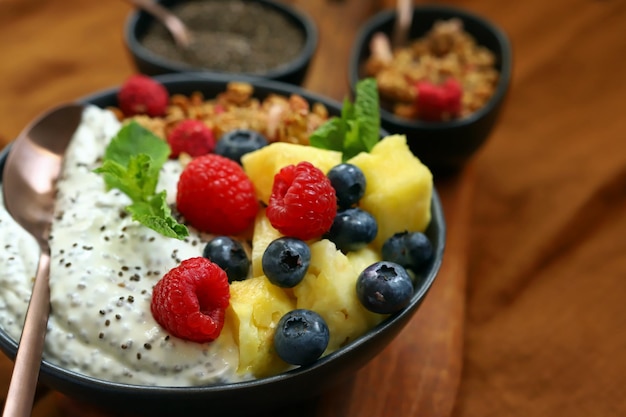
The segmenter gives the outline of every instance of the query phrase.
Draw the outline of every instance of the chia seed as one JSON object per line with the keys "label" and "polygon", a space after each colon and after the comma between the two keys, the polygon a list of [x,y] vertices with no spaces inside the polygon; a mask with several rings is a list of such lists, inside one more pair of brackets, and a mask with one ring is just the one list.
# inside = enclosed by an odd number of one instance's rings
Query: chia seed
{"label": "chia seed", "polygon": [[305,42],[304,32],[278,11],[262,4],[239,0],[213,0],[209,1],[190,1],[172,6],[172,11],[190,28],[194,40],[189,49],[185,51],[178,48],[164,26],[156,22],[148,28],[145,35],[140,41],[145,48],[162,57],[194,67],[223,72],[258,74],[274,69],[295,59],[302,49]]}

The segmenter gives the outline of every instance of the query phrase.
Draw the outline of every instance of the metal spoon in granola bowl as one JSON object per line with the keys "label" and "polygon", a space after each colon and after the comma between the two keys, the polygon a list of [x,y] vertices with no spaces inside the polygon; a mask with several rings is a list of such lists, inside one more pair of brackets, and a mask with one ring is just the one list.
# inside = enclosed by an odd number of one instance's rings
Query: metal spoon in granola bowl
{"label": "metal spoon in granola bowl", "polygon": [[165,7],[153,0],[125,0],[129,3],[141,9],[150,14],[156,19],[162,23],[170,33],[177,46],[183,50],[188,50],[193,40],[193,37],[190,30],[183,22],[180,18]]}
{"label": "metal spoon in granola bowl", "polygon": [[49,291],[48,278],[50,263],[50,251],[48,243],[49,229],[53,215],[55,191],[55,183],[60,173],[65,150],[81,120],[83,105],[73,103],[59,106],[43,114],[23,130],[12,144],[3,169],[2,183],[4,203],[9,214],[28,232],[34,237],[40,248],[40,256],[31,296],[17,353],[4,409],[3,416],[30,416],[39,373],[49,311]]}

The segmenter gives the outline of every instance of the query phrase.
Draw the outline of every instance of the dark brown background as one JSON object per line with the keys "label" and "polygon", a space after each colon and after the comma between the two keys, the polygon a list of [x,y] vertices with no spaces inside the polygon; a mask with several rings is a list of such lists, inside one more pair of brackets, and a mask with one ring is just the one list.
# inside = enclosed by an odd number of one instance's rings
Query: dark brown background
{"label": "dark brown background", "polygon": [[[350,381],[305,409],[288,414],[327,416],[453,416],[457,417],[626,416],[626,241],[626,122],[624,116],[626,91],[626,3],[622,0],[468,0],[439,2],[461,6],[492,19],[508,33],[514,48],[514,74],[508,101],[495,132],[468,169],[448,181],[438,180],[449,221],[449,246],[440,280],[411,324],[385,352]],[[9,142],[31,118],[52,105],[121,83],[134,70],[122,42],[122,28],[130,7],[122,1],[40,0],[1,0],[0,5],[0,144]],[[320,28],[320,44],[305,87],[341,101],[348,92],[346,76],[349,49],[360,24],[377,9],[394,6],[392,1],[354,0],[286,0],[311,14]],[[50,392],[36,404],[36,416],[68,415],[76,404]],[[0,389],[5,393],[12,364],[1,358]],[[77,415],[92,412],[84,408]]]}

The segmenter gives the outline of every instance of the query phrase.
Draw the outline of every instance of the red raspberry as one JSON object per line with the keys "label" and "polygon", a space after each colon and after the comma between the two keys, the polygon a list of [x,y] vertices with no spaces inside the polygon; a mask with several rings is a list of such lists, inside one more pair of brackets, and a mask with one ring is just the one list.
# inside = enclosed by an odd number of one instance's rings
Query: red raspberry
{"label": "red raspberry", "polygon": [[419,118],[426,121],[436,121],[449,120],[459,116],[461,108],[462,88],[459,82],[453,78],[449,78],[442,84],[438,85],[434,84],[429,81],[419,81],[416,83],[417,95],[417,99],[416,103],[418,111]]}
{"label": "red raspberry", "polygon": [[194,119],[188,119],[180,122],[171,130],[167,136],[167,140],[171,149],[170,158],[176,158],[182,153],[186,153],[193,157],[204,155],[212,152],[215,146],[215,140],[213,132],[204,122]]}
{"label": "red raspberry", "polygon": [[146,114],[152,117],[163,116],[166,111],[169,99],[169,94],[165,87],[148,76],[142,75],[133,75],[127,79],[120,89],[117,96],[118,100],[118,104],[124,115],[128,117],[140,114]]}
{"label": "red raspberry", "polygon": [[337,212],[337,206],[336,193],[329,180],[323,172],[308,162],[301,162],[296,165],[290,165],[283,168],[275,175],[273,186],[266,213],[272,226],[285,235],[305,240],[316,238],[321,236],[329,230]]}
{"label": "red raspberry", "polygon": [[258,211],[259,207],[253,184],[240,165],[234,161],[216,154],[208,154],[193,159],[182,172],[177,187],[177,206],[179,211],[192,226],[203,232],[227,235],[234,235],[242,232],[252,225]]}
{"label": "red raspberry", "polygon": [[158,281],[153,290],[151,305],[151,312],[156,321],[171,334],[177,337],[195,342],[202,343],[213,341],[219,336],[224,324],[225,312],[229,305],[230,295],[227,273],[216,264],[203,257],[197,257],[185,260],[169,271]]}

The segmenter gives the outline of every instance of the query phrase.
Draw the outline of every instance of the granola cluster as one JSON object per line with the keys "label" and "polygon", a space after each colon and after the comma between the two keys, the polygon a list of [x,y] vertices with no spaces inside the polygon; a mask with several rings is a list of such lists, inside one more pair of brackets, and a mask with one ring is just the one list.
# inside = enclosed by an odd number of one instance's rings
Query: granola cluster
{"label": "granola cluster", "polygon": [[[271,142],[278,141],[309,145],[309,135],[329,118],[328,110],[322,103],[309,104],[302,96],[295,94],[288,96],[273,93],[262,99],[254,97],[254,86],[244,82],[232,82],[227,84],[225,91],[212,98],[207,98],[200,92],[195,92],[188,96],[180,94],[171,95],[165,116],[161,117],[151,117],[144,115],[133,116],[133,119],[163,139],[180,122],[187,119],[195,119],[203,121],[213,132],[218,140],[226,132],[241,128],[251,129],[260,132]],[[111,108],[122,122],[125,118],[124,114],[117,108]]]}
{"label": "granola cluster", "polygon": [[448,78],[455,78],[462,86],[461,110],[458,117],[463,118],[484,106],[493,94],[500,74],[495,66],[496,58],[493,52],[477,44],[474,38],[464,30],[462,21],[458,19],[450,19],[436,22],[426,35],[410,42],[407,46],[392,50],[388,40],[381,34],[375,35],[370,46],[371,53],[364,65],[365,76],[376,77],[382,104],[396,115],[411,119],[421,119],[416,103],[418,99],[417,83],[423,81],[438,85],[444,84]]}

